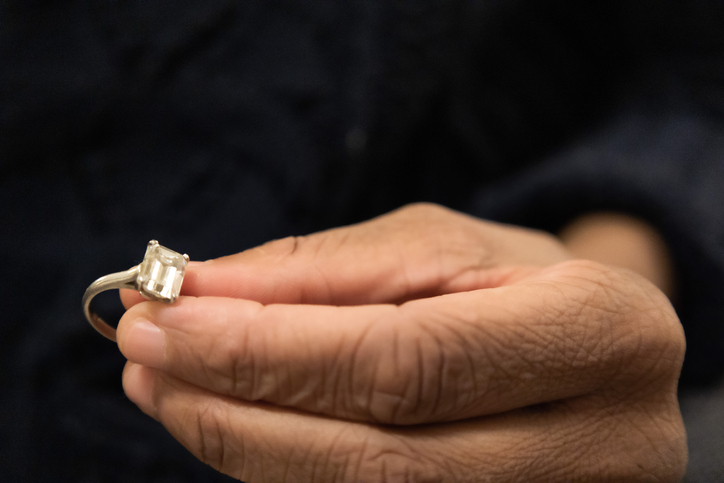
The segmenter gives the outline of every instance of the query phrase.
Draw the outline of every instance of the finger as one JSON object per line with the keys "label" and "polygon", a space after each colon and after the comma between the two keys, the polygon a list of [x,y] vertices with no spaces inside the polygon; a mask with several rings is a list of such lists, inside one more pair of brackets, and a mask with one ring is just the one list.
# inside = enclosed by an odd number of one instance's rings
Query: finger
{"label": "finger", "polygon": [[127,396],[147,414],[162,423],[170,433],[201,461],[230,476],[251,483],[259,481],[385,481],[384,476],[394,474],[398,477],[403,464],[413,474],[431,473],[430,464],[418,459],[410,449],[378,428],[358,423],[351,423],[262,404],[256,404],[219,396],[143,366],[129,363],[124,371],[123,384]]}
{"label": "finger", "polygon": [[671,342],[682,338],[677,318],[663,296],[650,285],[629,282],[626,276],[589,262],[574,262],[543,270],[538,275],[510,286],[415,301],[402,305],[374,305],[354,307],[271,305],[229,298],[182,298],[177,305],[139,304],[122,317],[118,331],[119,348],[129,360],[160,369],[174,376],[217,393],[252,401],[260,400],[346,419],[401,424],[449,420],[498,413],[534,404],[578,396],[619,384],[625,393],[644,383],[675,385],[678,372],[670,369],[683,359],[682,345]]}
{"label": "finger", "polygon": [[[686,450],[684,438],[672,439],[671,434],[684,434],[680,419],[668,421],[665,404],[676,404],[675,396],[665,403],[645,401],[629,413],[621,414],[587,400],[571,404],[558,404],[463,422],[402,428],[385,427],[347,422],[268,405],[245,402],[219,396],[149,368],[129,363],[124,372],[123,384],[127,395],[145,412],[159,421],[197,458],[232,477],[251,483],[263,481],[332,481],[343,482],[412,481],[478,481],[482,479],[498,481],[593,481],[604,475],[617,481],[636,481],[641,474],[664,476],[683,471]],[[618,429],[632,419],[638,431],[631,432]]]}
{"label": "finger", "polygon": [[397,303],[416,298],[501,285],[516,272],[503,267],[514,261],[517,266],[561,261],[569,257],[562,247],[550,237],[536,232],[481,221],[471,217],[432,205],[414,205],[361,224],[327,231],[304,237],[295,237],[278,240],[238,254],[206,262],[193,271],[183,285],[182,294],[197,296],[217,296],[249,299],[264,303],[306,303],[340,305],[353,305],[373,303]]}

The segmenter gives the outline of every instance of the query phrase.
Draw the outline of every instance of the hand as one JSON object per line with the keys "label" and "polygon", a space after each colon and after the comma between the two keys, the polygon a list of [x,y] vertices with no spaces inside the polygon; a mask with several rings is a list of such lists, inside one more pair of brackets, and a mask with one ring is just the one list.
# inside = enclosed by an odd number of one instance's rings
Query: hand
{"label": "hand", "polygon": [[637,274],[586,261],[569,261],[566,249],[550,235],[484,222],[436,206],[414,205],[363,224],[299,238],[279,240],[239,254],[190,267],[180,302],[170,306],[144,301],[126,292],[123,299],[129,308],[118,327],[119,348],[130,361],[123,375],[126,394],[145,412],[159,421],[196,456],[220,471],[245,481],[527,481],[630,480],[674,481],[681,478],[686,464],[685,436],[675,391],[684,351],[683,331],[665,295]]}

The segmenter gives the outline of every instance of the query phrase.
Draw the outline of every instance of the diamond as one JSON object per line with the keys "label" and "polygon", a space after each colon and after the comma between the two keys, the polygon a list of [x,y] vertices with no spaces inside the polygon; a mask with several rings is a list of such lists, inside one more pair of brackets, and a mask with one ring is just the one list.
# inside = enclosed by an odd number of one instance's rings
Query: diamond
{"label": "diamond", "polygon": [[172,303],[178,298],[183,280],[185,270],[188,263],[188,256],[178,253],[160,245],[157,241],[153,240],[149,242],[143,262],[139,265],[139,272],[136,283],[141,294],[147,298],[164,302]]}

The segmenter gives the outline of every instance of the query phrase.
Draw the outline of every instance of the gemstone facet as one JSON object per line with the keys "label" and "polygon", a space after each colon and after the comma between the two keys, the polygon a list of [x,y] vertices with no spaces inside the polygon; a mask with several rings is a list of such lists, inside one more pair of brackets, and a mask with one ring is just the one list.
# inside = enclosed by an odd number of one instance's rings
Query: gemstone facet
{"label": "gemstone facet", "polygon": [[160,245],[157,241],[152,240],[148,245],[144,259],[139,268],[139,272],[136,283],[141,294],[148,299],[172,303],[178,298],[188,260],[188,256],[178,253]]}

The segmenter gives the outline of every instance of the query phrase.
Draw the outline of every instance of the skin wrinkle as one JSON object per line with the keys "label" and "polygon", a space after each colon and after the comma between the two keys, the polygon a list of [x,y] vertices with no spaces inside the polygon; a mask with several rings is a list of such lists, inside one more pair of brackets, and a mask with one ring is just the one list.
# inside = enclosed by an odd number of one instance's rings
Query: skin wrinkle
{"label": "skin wrinkle", "polygon": [[[580,449],[581,445],[572,444],[568,432],[564,430],[560,430],[552,433],[548,432],[543,440],[534,442],[533,446],[525,445],[525,453],[517,452],[525,455],[524,460],[520,461],[516,464],[515,473],[526,475],[536,475],[535,481],[559,481],[564,480],[559,476],[565,474],[564,468],[559,467],[554,469],[547,464],[551,461],[569,462],[569,465],[574,463],[576,456],[571,452]],[[550,417],[561,417],[554,414]]]}
{"label": "skin wrinkle", "polygon": [[[535,327],[521,326],[517,327],[508,327],[508,329],[513,331],[517,334],[509,339],[514,340],[526,340],[530,341],[511,350],[516,354],[516,358],[508,358],[506,359],[519,361],[517,365],[510,364],[510,369],[506,369],[504,365],[500,369],[504,376],[500,379],[507,380],[518,380],[517,374],[521,374],[532,370],[533,374],[539,374],[545,377],[550,371],[546,370],[543,371],[534,369],[537,367],[545,367],[550,361],[550,351],[546,348],[552,346],[546,338],[539,335]],[[554,374],[549,376],[553,382],[559,378]],[[558,340],[565,340],[565,335],[557,337]],[[547,334],[548,337],[555,335],[549,331]],[[533,335],[535,340],[530,339],[529,335]],[[540,390],[544,391],[547,389],[543,387]],[[536,358],[535,354],[542,354]],[[560,324],[555,324],[561,329]],[[547,330],[549,324],[545,324]],[[553,347],[557,347],[554,342]]]}
{"label": "skin wrinkle", "polygon": [[444,399],[446,390],[446,375],[449,371],[448,361],[446,357],[444,342],[438,337],[433,334],[430,334],[435,342],[437,347],[438,360],[438,364],[436,376],[437,385],[435,387],[435,396],[431,414],[436,415],[438,414],[441,401]]}
{"label": "skin wrinkle", "polygon": [[[419,454],[409,445],[403,444],[407,451],[406,453],[398,449],[393,449],[393,445],[389,444],[379,448],[375,447],[374,452],[369,454],[372,450],[372,446],[367,443],[359,453],[361,458],[364,462],[363,464],[368,464],[373,463],[379,465],[380,470],[387,475],[388,467],[388,463],[392,464],[393,468],[391,468],[393,477],[397,476],[401,469],[405,474],[410,469],[410,460],[418,463],[422,461]],[[395,443],[399,443],[398,438]]]}
{"label": "skin wrinkle", "polygon": [[288,459],[285,459],[281,464],[282,468],[282,472],[280,480],[283,483],[285,483],[289,481],[289,476],[291,468],[290,467],[291,465]]}
{"label": "skin wrinkle", "polygon": [[[445,365],[444,343],[440,339],[425,323],[419,323],[418,327],[427,338],[434,343],[435,351],[431,353],[431,349],[425,350],[422,345],[422,341],[418,338],[418,352],[420,359],[419,372],[417,376],[424,386],[426,381],[429,389],[419,394],[425,395],[419,398],[427,401],[432,399],[432,407],[427,412],[426,416],[436,418],[439,414],[438,409],[444,393],[444,388],[443,390]],[[425,360],[436,360],[435,371],[431,374],[429,369],[425,369]],[[416,413],[408,415],[414,417]]]}
{"label": "skin wrinkle", "polygon": [[[300,393],[303,389],[303,387],[295,390],[290,377],[293,372],[292,370],[293,362],[291,358],[287,359],[282,359],[281,363],[275,364],[275,370],[272,371],[274,381],[272,385],[275,389],[275,396],[272,397],[271,401],[279,401],[282,406],[294,406],[294,399],[299,399]],[[297,344],[297,347],[301,347],[301,344]],[[283,390],[286,385],[286,392]]]}
{"label": "skin wrinkle", "polygon": [[[392,334],[392,363],[396,374],[400,372],[401,364],[399,351],[400,337],[399,330],[394,330]],[[402,405],[400,402],[392,413],[392,421],[395,422],[400,420],[400,413],[402,409]],[[409,377],[405,384],[403,394],[413,400],[414,398],[409,396],[409,392],[413,381]]]}
{"label": "skin wrinkle", "polygon": [[[333,372],[334,376],[333,380],[332,395],[333,395],[330,410],[330,414],[337,414],[341,407],[351,407],[350,401],[345,402],[345,396],[352,393],[348,380],[348,391],[340,391],[340,382],[344,380],[344,371],[341,369],[343,365],[341,356],[343,349],[346,344],[346,340],[344,338],[338,346],[333,358],[332,364],[335,369]],[[340,399],[343,402],[340,404]]]}
{"label": "skin wrinkle", "polygon": [[[632,327],[637,327],[636,330],[628,330],[625,336],[620,336],[616,339],[619,353],[621,357],[621,363],[616,365],[616,370],[614,376],[611,381],[611,385],[623,388],[628,387],[635,386],[641,378],[649,377],[649,371],[641,367],[641,361],[646,359],[640,355],[650,353],[650,344],[644,344],[644,334],[637,326],[632,324]],[[661,337],[657,331],[653,334],[657,338]],[[631,368],[637,368],[636,371],[631,372]]]}
{"label": "skin wrinkle", "polygon": [[222,430],[218,418],[214,418],[215,426],[215,433],[219,442],[219,470],[224,471],[227,467],[227,460],[228,454],[226,450],[226,440],[227,438],[222,435]]}
{"label": "skin wrinkle", "polygon": [[[643,429],[639,423],[639,418],[628,418],[627,422],[627,426],[634,429],[633,430],[629,429],[628,432],[630,438],[632,432],[638,433],[638,437],[643,439],[647,443],[649,448],[657,448],[659,445],[651,437],[646,430]],[[660,468],[668,466],[668,462],[661,459],[661,456],[655,452],[651,452],[658,461],[651,466],[654,468],[658,467]],[[645,469],[638,463],[637,463],[638,469]],[[647,469],[649,476],[653,474]]]}
{"label": "skin wrinkle", "polygon": [[[243,476],[244,470],[249,466],[247,459],[246,449],[246,445],[245,440],[243,436],[238,436],[235,438],[236,444],[236,453],[239,455],[238,460],[240,463],[240,467],[237,471],[238,475],[239,473],[238,479],[243,480]],[[227,418],[228,428],[233,428],[233,425],[231,421],[231,414]]]}
{"label": "skin wrinkle", "polygon": [[[359,481],[360,477],[360,473],[362,465],[362,458],[356,458],[355,464],[353,465],[354,469],[353,473],[354,477],[352,481]],[[364,449],[368,446],[369,442],[370,434],[368,433],[362,444],[362,449],[361,454],[364,454]]]}
{"label": "skin wrinkle", "polygon": [[[478,397],[477,390],[470,391],[470,385],[477,389],[477,383],[475,379],[475,365],[470,351],[466,349],[466,338],[454,328],[455,321],[450,321],[450,314],[445,314],[437,320],[431,320],[437,313],[432,314],[426,314],[426,318],[422,319],[420,325],[437,344],[440,355],[438,367],[439,376],[438,389],[439,394],[454,392],[452,408],[445,411],[439,411],[436,404],[430,415],[435,418],[448,419],[444,414],[449,413],[460,406],[460,398],[458,393],[461,389],[460,384],[452,382],[445,384],[447,377],[451,372],[446,348],[451,346],[448,342],[453,342],[456,338],[459,343],[455,346],[463,352],[462,359],[458,359],[458,363],[464,359],[468,366],[468,380],[472,380],[472,384],[468,384],[464,391],[472,401]],[[465,378],[465,370],[459,369],[461,377],[453,378],[457,381]],[[438,330],[442,330],[447,334],[442,336],[436,335]],[[469,403],[463,402],[462,408],[468,407]],[[453,340],[449,340],[449,334],[453,334]]]}
{"label": "skin wrinkle", "polygon": [[[380,363],[378,358],[375,364],[374,376],[369,387],[369,391],[367,395],[368,401],[368,411],[373,422],[381,424],[390,423],[396,423],[394,415],[400,412],[405,400],[405,392],[398,394],[387,390],[383,390],[378,387],[381,379],[377,376],[379,369]],[[390,382],[389,375],[383,381]]]}
{"label": "skin wrinkle", "polygon": [[[549,370],[553,369],[559,371],[567,366],[566,361],[571,361],[570,366],[590,373],[592,371],[596,374],[606,373],[601,366],[603,358],[596,352],[600,339],[600,330],[589,324],[585,327],[579,327],[578,320],[582,319],[587,320],[584,316],[586,308],[584,304],[576,304],[577,310],[572,314],[561,315],[559,324],[562,335],[557,345],[561,348],[555,353],[560,355],[561,359],[552,358],[544,364]],[[589,347],[590,342],[586,341],[591,341],[593,346]],[[568,390],[574,390],[573,386]]]}
{"label": "skin wrinkle", "polygon": [[[594,324],[596,328],[583,331],[581,340],[578,351],[574,356],[574,361],[580,357],[584,358],[588,366],[592,366],[596,368],[596,373],[603,373],[603,367],[610,358],[607,354],[610,354],[612,341],[612,337],[605,337],[605,333],[611,333],[611,329],[610,324],[603,322],[599,317],[592,318],[591,328]],[[610,329],[607,332],[606,328]]]}
{"label": "skin wrinkle", "polygon": [[[284,406],[295,407],[299,401],[308,401],[314,392],[314,388],[323,388],[322,381],[318,379],[306,380],[306,385],[299,381],[296,385],[291,376],[294,372],[294,368],[299,366],[296,358],[291,357],[283,359],[275,366],[276,370],[274,373],[276,384],[275,384],[277,396],[271,401],[275,401]],[[304,352],[304,355],[294,354],[302,361],[314,360],[313,348],[304,342],[301,336],[295,345],[295,351]],[[278,333],[279,328],[275,327],[275,333]],[[286,385],[286,392],[282,389]],[[274,340],[278,340],[278,335]],[[325,364],[321,364],[323,369]],[[312,373],[316,376],[317,372]]]}
{"label": "skin wrinkle", "polygon": [[[357,368],[357,359],[362,345],[376,324],[375,322],[370,322],[364,329],[359,336],[359,339],[353,342],[351,353],[348,378],[348,381],[356,381],[356,374],[359,370]],[[363,403],[361,408],[358,407],[360,403],[353,398],[353,403],[356,409],[360,409],[365,410],[365,406],[370,403],[368,398],[367,404]],[[352,383],[352,387],[354,387],[354,383]]]}
{"label": "skin wrinkle", "polygon": [[379,404],[381,393],[376,386],[376,381],[380,381],[378,375],[380,367],[380,360],[383,358],[376,358],[373,363],[375,368],[372,371],[372,377],[370,381],[367,397],[368,411],[373,421],[377,422],[381,422],[388,418],[386,407],[382,406]]}
{"label": "skin wrinkle", "polygon": [[[291,236],[279,240],[275,240],[264,245],[268,248],[276,248],[277,246],[288,247],[285,252],[277,256],[280,258],[279,265],[283,265],[286,260],[292,260],[293,261],[300,251],[300,247],[305,241],[307,237],[301,236]],[[296,287],[296,297],[290,297],[290,302],[302,303],[304,300],[304,296],[303,287]],[[242,294],[238,294],[236,298],[244,298]],[[277,299],[276,293],[274,293],[273,300]]]}
{"label": "skin wrinkle", "polygon": [[[329,258],[329,254],[335,254],[344,251],[340,249],[349,243],[350,232],[343,230],[335,230],[332,232],[327,232],[327,234],[333,233],[333,236],[326,236],[312,235],[306,239],[314,246],[309,261],[305,266],[311,265],[320,276],[326,295],[322,300],[332,304],[343,302],[335,300],[334,294],[334,290],[330,284],[330,278],[320,267],[315,261],[321,259]],[[304,297],[303,303],[309,300],[315,300],[319,296],[317,291],[320,287],[315,287],[315,293],[313,297]],[[335,241],[335,246],[328,248],[326,247],[331,241]]]}
{"label": "skin wrinkle", "polygon": [[[406,453],[400,452],[400,454],[407,454],[409,459],[416,459],[422,461],[427,461],[435,467],[437,474],[441,471],[448,476],[454,475],[451,470],[445,470],[442,463],[446,460],[436,461],[431,458],[429,454],[425,455],[420,449],[422,447],[420,444],[413,444],[413,442],[401,437],[398,435],[394,437],[395,443],[403,447],[406,451]],[[417,443],[418,437],[413,437],[413,441]],[[405,470],[411,470],[410,466],[406,465]],[[421,442],[425,444],[425,441]]]}
{"label": "skin wrinkle", "polygon": [[[317,481],[317,474],[320,467],[319,460],[320,456],[315,452],[316,447],[314,446],[318,445],[318,438],[315,438],[303,447],[304,450],[299,461],[304,462],[304,466],[310,466],[312,473],[310,479],[311,482]],[[325,474],[322,472],[322,476]]]}
{"label": "skin wrinkle", "polygon": [[[476,377],[480,371],[476,370],[476,365],[472,355],[472,351],[464,349],[470,340],[485,340],[488,331],[483,331],[481,324],[473,324],[469,322],[463,322],[468,329],[472,329],[481,335],[477,337],[466,337],[459,331],[455,328],[455,324],[462,322],[457,318],[454,322],[441,325],[446,331],[453,334],[459,341],[469,367],[469,375],[473,388],[470,397],[470,403],[463,406],[468,406],[478,400],[482,399],[484,395],[479,388],[478,377]],[[480,358],[487,353],[487,348],[488,344],[480,344],[475,351],[478,358]],[[470,393],[468,389],[467,393]]]}
{"label": "skin wrinkle", "polygon": [[635,385],[642,390],[648,390],[649,392],[653,392],[663,387],[673,387],[674,392],[675,391],[678,380],[670,376],[671,371],[667,368],[661,369],[660,367],[662,362],[669,362],[671,366],[675,364],[678,366],[681,361],[681,357],[676,360],[667,361],[663,360],[657,360],[658,364],[653,367],[651,373],[660,375],[652,378],[650,374],[647,382],[642,376],[642,380]]}
{"label": "skin wrinkle", "polygon": [[[435,273],[436,273],[435,280],[435,287],[442,287],[445,283],[448,278],[445,275],[446,269],[445,271],[446,264],[443,263],[444,257],[444,248],[445,244],[440,241],[439,237],[436,237],[434,247],[434,256],[430,258],[434,260],[433,264]],[[465,270],[462,267],[461,270]]]}
{"label": "skin wrinkle", "polygon": [[[597,448],[605,447],[606,444],[611,445],[616,445],[614,430],[620,425],[617,419],[607,419],[599,417],[595,422],[595,425],[587,425],[579,424],[578,428],[590,428],[586,434],[586,438],[590,441],[587,445],[581,445],[583,449],[581,456],[581,461],[593,461],[599,463],[596,465],[602,473],[604,468],[606,463],[601,457],[601,452]],[[593,417],[588,419],[594,419]]]}
{"label": "skin wrinkle", "polygon": [[[261,382],[254,389],[254,399],[275,402],[284,405],[289,405],[288,399],[295,393],[287,376],[290,372],[292,362],[291,358],[285,358],[280,361],[271,359],[267,355],[259,366],[260,372],[256,380]],[[267,347],[275,345],[276,341],[280,338],[279,333],[279,326],[274,323],[275,317],[271,311],[276,310],[277,306],[269,305],[263,309],[268,320],[265,325],[271,328],[259,332],[269,336],[261,338],[264,355],[268,354]],[[284,393],[282,381],[287,382],[287,390],[286,394]],[[301,347],[301,344],[295,344],[296,348]]]}
{"label": "skin wrinkle", "polygon": [[[501,388],[501,382],[510,380],[512,374],[509,370],[505,368],[508,364],[491,365],[491,371],[488,379],[485,384],[489,389],[485,394],[486,398],[495,393],[495,388]],[[499,354],[503,353],[510,354],[511,348],[506,347],[510,343],[497,335],[495,331],[488,331],[488,354],[491,351],[497,351],[498,355],[488,359],[493,361],[497,360],[501,361],[512,360],[507,357],[503,357]],[[498,389],[497,395],[497,399],[500,400],[503,393]]]}
{"label": "skin wrinkle", "polygon": [[[359,477],[362,459],[356,456],[364,452],[370,443],[371,435],[369,428],[366,428],[360,451],[356,445],[351,448],[346,448],[342,451],[343,459],[343,464],[335,466],[339,469],[340,481],[342,482],[349,481],[347,475],[351,467],[355,476],[353,481],[357,481]],[[335,476],[337,475],[337,471],[335,468]],[[356,437],[351,439],[356,440]]]}
{"label": "skin wrinkle", "polygon": [[196,438],[191,439],[196,442],[192,444],[193,452],[198,454],[200,459],[205,463],[220,470],[226,469],[226,445],[227,443],[225,433],[219,424],[218,415],[214,408],[209,404],[198,407],[187,407],[182,418],[180,425],[181,428],[191,426],[195,428]]}
{"label": "skin wrinkle", "polygon": [[[611,438],[611,432],[605,430],[608,426],[603,424],[603,419],[595,414],[578,421],[566,428],[561,433],[561,437],[564,442],[558,446],[558,454],[564,453],[561,456],[561,461],[566,461],[566,455],[571,469],[571,474],[576,474],[574,468],[577,462],[584,466],[589,456],[597,454],[596,447],[600,447],[602,442]],[[572,450],[577,452],[574,454],[569,454]],[[574,441],[581,443],[576,445]]]}
{"label": "skin wrinkle", "polygon": [[467,376],[472,384],[472,389],[464,392],[467,396],[467,400],[461,405],[456,404],[454,409],[461,410],[474,404],[481,395],[476,374],[476,365],[472,355],[472,351],[467,347],[468,342],[462,333],[455,328],[453,324],[449,324],[444,327],[447,332],[452,333],[454,338],[457,339],[457,344],[461,349],[464,355],[465,361],[467,364]]}
{"label": "skin wrinkle", "polygon": [[423,375],[424,373],[424,353],[419,338],[417,338],[415,346],[415,352],[417,364],[417,371],[418,377],[414,379],[417,383],[417,392],[418,396],[413,407],[410,412],[410,414],[419,414],[420,408],[423,402],[425,392]]}
{"label": "skin wrinkle", "polygon": [[[617,408],[611,406],[604,402],[596,412],[592,416],[586,419],[594,419],[597,415],[596,430],[590,432],[587,437],[593,439],[587,448],[587,453],[588,457],[596,459],[599,453],[595,448],[601,448],[608,440],[613,445],[619,445],[616,441],[616,428],[625,426],[621,421],[626,412],[632,412],[627,403],[618,403]],[[607,473],[609,477],[613,475],[613,470],[617,468],[620,472],[625,469],[620,460],[615,462],[609,461],[601,461],[599,458],[601,471]],[[580,425],[581,428],[589,428],[594,426],[587,420],[583,420]],[[626,442],[630,441],[631,436],[627,426],[626,434],[622,436]],[[636,415],[648,414],[648,411],[636,411]],[[607,413],[604,417],[597,416],[603,412]],[[575,434],[575,428],[571,428],[569,431]],[[607,429],[603,431],[598,429],[600,426]]]}
{"label": "skin wrinkle", "polygon": [[[187,349],[175,351],[180,354],[196,353],[196,367],[202,367],[208,380],[216,379],[229,381],[227,388],[224,392],[228,395],[244,394],[248,391],[242,391],[239,382],[244,379],[238,376],[237,369],[244,366],[234,360],[241,354],[247,354],[247,357],[253,357],[253,353],[248,351],[240,352],[238,340],[229,338],[212,338],[210,347],[204,353]],[[192,341],[199,339],[208,340],[206,331],[197,337],[190,337],[183,330],[175,329],[181,335],[180,339]],[[226,316],[223,320],[214,320],[215,324],[225,327],[232,321]],[[223,362],[219,364],[209,363],[210,358],[215,355],[220,355]],[[248,331],[243,331],[244,348],[248,346]],[[218,344],[224,344],[224,349],[218,349]],[[248,328],[249,324],[242,323],[238,324]],[[230,378],[228,369],[229,365],[232,369]],[[253,360],[247,365],[253,368]],[[228,364],[228,359],[232,359],[232,365]]]}
{"label": "skin wrinkle", "polygon": [[[320,364],[318,385],[310,391],[310,395],[312,402],[316,402],[316,409],[320,412],[324,412],[325,408],[319,405],[328,400],[331,396],[332,401],[331,406],[333,406],[337,396],[334,391],[329,393],[327,388],[329,377],[328,372],[329,364]],[[338,348],[331,362],[333,367],[336,360],[336,353],[337,355],[339,350]]]}
{"label": "skin wrinkle", "polygon": [[197,443],[196,447],[201,461],[212,466],[214,466],[206,448],[206,433],[202,421],[202,411],[197,412],[196,421]]}
{"label": "skin wrinkle", "polygon": [[[251,345],[250,343],[251,337],[248,326],[246,330],[242,331],[241,344],[239,345],[245,360],[247,369],[246,372],[249,376],[248,381],[245,382],[250,389],[252,394],[257,380],[255,372],[255,368],[257,365],[255,363],[255,351],[251,349]],[[240,384],[242,380],[239,376],[239,374],[242,370],[241,366],[232,365],[234,389],[240,390]],[[261,306],[254,317],[255,320],[261,313]]]}
{"label": "skin wrinkle", "polygon": [[[658,442],[652,438],[648,431],[644,430],[643,426],[640,422],[642,416],[648,414],[648,411],[641,411],[636,413],[636,417],[628,417],[628,425],[633,427],[634,429],[638,431],[640,437],[643,437],[651,448],[655,448],[659,446]],[[666,463],[659,460],[659,464]],[[629,414],[624,413],[624,418]],[[654,426],[658,426],[658,424],[654,424]]]}
{"label": "skin wrinkle", "polygon": [[321,299],[328,303],[335,303],[333,295],[334,291],[331,286],[329,278],[324,273],[322,269],[318,264],[314,263],[314,258],[307,266],[315,271],[318,275],[318,277],[321,282],[321,287],[315,285],[314,289],[315,293],[314,297],[307,296],[302,293],[300,303],[306,303],[310,300],[315,300],[319,295],[320,290],[324,290],[325,296]]}
{"label": "skin wrinkle", "polygon": [[[290,449],[290,456],[286,458],[287,462],[285,466],[285,472],[283,478],[279,481],[295,481],[293,473],[293,469],[312,467],[312,475],[309,481],[316,481],[317,472],[320,465],[317,458],[310,458],[310,454],[314,451],[315,447],[318,443],[318,439],[316,438],[309,441],[304,445],[302,454],[294,460],[294,455],[298,453],[299,446],[292,446]],[[324,478],[324,465],[322,465],[322,478]],[[333,444],[336,440],[337,436],[334,437]],[[309,463],[310,459],[313,460],[311,464]]]}
{"label": "skin wrinkle", "polygon": [[[243,366],[241,360],[244,359],[252,359],[244,367],[254,367],[253,360],[253,355],[247,350],[249,346],[248,339],[248,330],[243,330],[241,336],[241,340],[234,338],[226,338],[235,340],[234,344],[237,348],[236,352],[233,350],[229,351],[230,357],[230,362],[227,366],[231,368],[231,390],[230,395],[241,394],[241,387],[240,383],[243,379],[240,375]],[[237,349],[241,347],[244,349]],[[249,372],[248,370],[243,372]]]}
{"label": "skin wrinkle", "polygon": [[311,469],[311,474],[310,481],[314,482],[317,481],[317,469],[319,468],[318,457],[315,457],[312,453],[312,444],[306,446],[306,451],[304,457],[303,456],[304,461],[311,461],[310,465]]}
{"label": "skin wrinkle", "polygon": [[383,483],[387,483],[387,476],[386,461],[383,460],[381,464],[380,472],[381,476],[381,478],[380,482]]}
{"label": "skin wrinkle", "polygon": [[[577,350],[584,350],[588,347],[585,343],[585,336],[592,333],[597,334],[592,338],[595,340],[600,340],[600,330],[593,329],[589,328],[583,330],[582,333],[584,337],[584,340],[580,342],[576,342],[574,346]],[[575,305],[580,309],[575,312],[577,316],[571,317],[574,320],[586,319],[590,321],[591,317],[584,317],[582,316],[587,309],[588,304],[584,303]],[[564,332],[560,339],[558,346],[567,347],[568,345],[568,341],[571,340],[570,333]],[[566,322],[564,327],[578,327],[577,322]],[[565,360],[570,360],[568,354],[564,353]],[[594,361],[597,356],[593,356]],[[586,358],[588,361],[590,358]],[[570,316],[564,318],[569,318]],[[554,321],[553,323],[558,323]]]}
{"label": "skin wrinkle", "polygon": [[[399,378],[402,372],[399,368],[401,362],[393,362],[393,370],[384,371],[384,376],[378,376],[380,364],[387,360],[387,357],[375,358],[375,373],[368,387],[367,400],[367,411],[375,422],[384,423],[395,422],[394,415],[402,409],[407,398],[408,389],[415,381],[419,380],[419,376],[408,378],[403,391],[399,390],[401,382]],[[396,346],[401,340],[399,335],[400,327],[407,331],[411,329],[405,317],[398,317],[402,313],[395,307],[396,316],[391,323],[380,322],[380,326],[384,324],[381,340],[391,350],[381,350],[378,345],[377,351],[388,356],[399,357],[400,351]],[[392,393],[386,388],[395,388]]]}
{"label": "skin wrinkle", "polygon": [[[583,340],[579,343],[573,346],[574,351],[572,355],[567,353],[563,356],[574,361],[582,360],[582,362],[576,365],[586,372],[595,375],[595,377],[589,377],[589,383],[587,386],[587,391],[592,392],[607,384],[609,379],[613,373],[612,368],[615,369],[615,363],[612,363],[614,352],[612,338],[605,342],[600,327],[592,331],[590,330],[583,332]],[[587,339],[593,343],[593,347],[589,347],[590,342],[586,342]]]}
{"label": "skin wrinkle", "polygon": [[[411,409],[410,401],[420,401],[420,379],[418,378],[408,377],[401,397],[399,398],[392,416],[390,423],[395,424],[404,424],[405,417],[411,414],[415,415],[419,413],[418,405],[415,409]],[[408,409],[405,411],[405,406]]]}
{"label": "skin wrinkle", "polygon": [[[408,298],[413,296],[414,291],[413,286],[408,269],[408,253],[402,250],[397,258],[398,262],[398,268],[395,272],[401,274],[399,282],[402,286],[401,294],[395,298],[409,299]],[[424,283],[420,290],[421,291],[425,291]]]}

